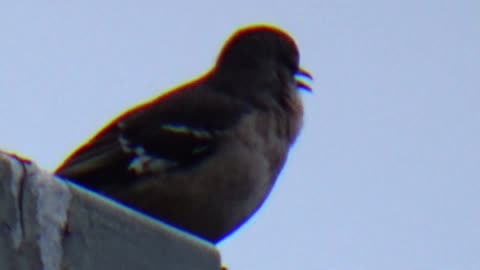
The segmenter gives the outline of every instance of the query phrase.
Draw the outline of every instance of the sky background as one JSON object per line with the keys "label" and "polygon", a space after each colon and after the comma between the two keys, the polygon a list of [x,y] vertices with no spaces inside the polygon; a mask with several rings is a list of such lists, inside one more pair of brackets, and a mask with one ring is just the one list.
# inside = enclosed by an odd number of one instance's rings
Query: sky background
{"label": "sky background", "polygon": [[46,170],[54,170],[64,158],[115,116],[133,106],[204,73],[211,67],[225,39],[239,27],[254,23],[272,23],[294,35],[300,49],[302,65],[314,75],[313,94],[304,96],[306,112],[305,126],[269,199],[256,216],[241,229],[219,245],[225,263],[231,270],[288,269],[349,270],[397,270],[480,269],[480,0],[439,1],[321,0],[274,1],[246,0],[233,2],[223,1],[115,1],[1,1],[0,6],[0,148],[31,158]]}

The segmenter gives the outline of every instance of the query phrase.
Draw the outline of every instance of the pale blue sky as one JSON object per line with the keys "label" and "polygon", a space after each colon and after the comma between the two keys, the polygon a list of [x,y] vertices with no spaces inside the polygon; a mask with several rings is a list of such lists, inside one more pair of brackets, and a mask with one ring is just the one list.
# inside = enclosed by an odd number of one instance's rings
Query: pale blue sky
{"label": "pale blue sky", "polygon": [[480,269],[480,1],[374,1],[307,1],[199,1],[192,4],[182,1],[116,1],[5,1],[0,4],[0,147],[34,159],[42,167],[52,170],[71,152],[115,116],[130,107],[203,73],[212,65],[224,40],[238,27],[257,22],[268,22],[284,28],[296,38],[301,51],[302,64],[315,76],[313,95],[305,95],[306,117],[305,127],[271,196],[259,213],[242,229],[219,245],[225,263],[233,270],[249,269],[396,270]]}

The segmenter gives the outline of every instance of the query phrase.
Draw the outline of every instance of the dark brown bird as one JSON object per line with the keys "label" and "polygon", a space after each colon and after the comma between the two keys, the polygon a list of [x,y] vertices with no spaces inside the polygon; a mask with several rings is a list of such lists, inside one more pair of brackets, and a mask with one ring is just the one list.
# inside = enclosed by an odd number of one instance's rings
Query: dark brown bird
{"label": "dark brown bird", "polygon": [[271,190],[302,125],[303,109],[298,89],[310,90],[309,86],[298,80],[298,76],[312,78],[309,74],[299,68],[299,52],[293,39],[283,31],[272,26],[259,25],[241,29],[230,38],[222,50],[214,67],[202,77],[121,115],[75,152],[57,169],[56,174],[147,214],[212,242],[217,243],[244,223],[262,204]]}

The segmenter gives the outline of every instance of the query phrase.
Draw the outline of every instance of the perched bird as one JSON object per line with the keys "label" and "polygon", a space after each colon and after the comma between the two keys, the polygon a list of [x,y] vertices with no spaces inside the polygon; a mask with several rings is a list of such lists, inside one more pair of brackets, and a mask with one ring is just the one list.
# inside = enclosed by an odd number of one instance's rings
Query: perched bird
{"label": "perched bird", "polygon": [[262,204],[271,190],[302,125],[303,109],[298,89],[312,90],[298,76],[311,78],[309,73],[299,68],[299,52],[293,39],[286,33],[276,27],[265,25],[257,25],[240,29],[226,43],[212,69],[203,76],[147,103],[129,110],[108,125],[89,141],[72,154],[57,170],[56,174],[147,214],[214,243],[218,242],[242,225]]}

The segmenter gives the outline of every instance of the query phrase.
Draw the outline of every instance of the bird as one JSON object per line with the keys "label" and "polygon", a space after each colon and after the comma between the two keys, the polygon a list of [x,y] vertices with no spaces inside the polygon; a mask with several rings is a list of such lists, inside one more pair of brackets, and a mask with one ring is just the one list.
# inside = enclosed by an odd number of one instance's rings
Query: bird
{"label": "bird", "polygon": [[196,79],[129,110],[113,120],[67,158],[54,173],[59,176],[163,222],[215,244],[224,239],[246,222],[260,207],[269,195],[286,161],[291,146],[295,143],[303,124],[303,108],[300,91],[312,92],[309,83],[313,76],[299,65],[299,50],[294,40],[287,32],[276,26],[265,24],[256,24],[240,28],[227,39],[212,68]]}

